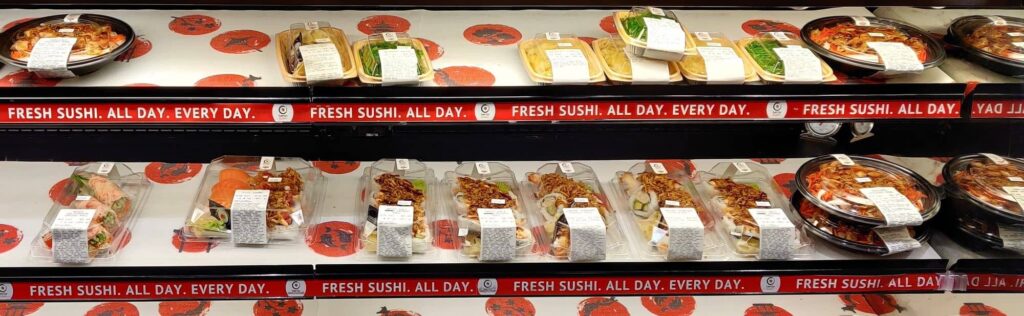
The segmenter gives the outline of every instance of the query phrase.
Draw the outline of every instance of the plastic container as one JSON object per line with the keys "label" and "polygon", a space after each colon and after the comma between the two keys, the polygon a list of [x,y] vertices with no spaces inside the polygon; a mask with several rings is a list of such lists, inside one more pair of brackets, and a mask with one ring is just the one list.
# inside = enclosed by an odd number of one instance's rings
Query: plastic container
{"label": "plastic container", "polygon": [[[629,11],[621,11],[615,12],[614,17],[615,26],[620,39],[626,44],[635,55],[644,57],[672,62],[682,60],[685,55],[691,55],[696,54],[695,47],[692,36],[688,31],[685,26],[680,23],[674,12],[652,7],[634,7]],[[647,26],[645,22],[645,18],[670,20],[678,24],[685,38],[684,50],[682,53],[648,48],[647,41]]]}
{"label": "plastic container", "polygon": [[302,239],[309,223],[317,220],[318,211],[322,202],[325,179],[319,170],[303,159],[284,157],[232,156],[222,156],[212,161],[207,167],[192,209],[185,219],[183,235],[186,239],[206,241],[233,241],[231,205],[237,190],[271,190],[267,208],[267,236],[268,244],[278,244],[294,242]]}
{"label": "plastic container", "polygon": [[436,179],[434,172],[423,163],[412,159],[383,159],[375,162],[364,170],[360,186],[358,204],[361,210],[367,210],[366,220],[360,224],[361,230],[360,239],[365,253],[384,260],[401,260],[409,258],[377,256],[377,228],[376,221],[379,208],[384,205],[398,205],[407,204],[413,207],[412,242],[412,256],[438,253],[434,248],[434,236],[455,236],[450,232],[441,232],[433,231],[441,225],[435,225],[435,221],[445,218],[437,200]]}
{"label": "plastic container", "polygon": [[[741,55],[746,61],[754,66],[756,72],[765,82],[772,83],[786,83],[785,69],[783,61],[774,50],[774,48],[791,47],[806,47],[797,34],[786,32],[765,32],[757,35],[751,38],[741,39],[737,43],[743,54]],[[822,82],[829,82],[837,80],[831,68],[823,61],[819,60],[821,65],[822,75]]]}
{"label": "plastic container", "polygon": [[[77,76],[88,74],[99,69],[113,61],[132,47],[136,35],[133,29],[126,23],[120,20],[109,16],[90,14],[80,14],[76,22],[65,22],[67,18],[74,15],[56,15],[38,18],[17,24],[0,34],[0,62],[19,68],[28,68],[28,57],[32,48],[14,49],[15,45],[22,46],[18,43],[18,39],[32,40],[35,36],[26,37],[26,31],[35,30],[55,35],[45,35],[37,36],[41,38],[58,37],[78,37],[67,64],[68,70]],[[85,34],[84,29],[88,29],[107,34],[110,40],[102,42],[93,39],[96,35],[90,36]],[[98,44],[91,51],[84,46],[89,44]],[[110,30],[116,34],[106,33]]]}
{"label": "plastic container", "polygon": [[95,209],[94,218],[87,231],[89,240],[88,258],[86,263],[114,261],[120,249],[132,229],[138,214],[144,206],[152,185],[143,173],[135,173],[123,163],[91,163],[75,168],[68,180],[68,184],[61,193],[61,198],[56,199],[43,221],[43,226],[32,245],[30,256],[34,259],[42,261],[57,262],[52,250],[52,238],[50,230],[56,218],[62,209]]}
{"label": "plastic container", "polygon": [[[632,64],[626,54],[626,45],[621,39],[613,38],[603,38],[592,41],[592,45],[600,63],[602,68],[610,81],[614,83],[629,84],[634,82]],[[678,82],[684,80],[680,72],[677,63],[671,62],[662,62],[667,65],[668,73],[668,78],[667,82]]]}
{"label": "plastic container", "polygon": [[360,81],[367,84],[383,84],[380,61],[378,50],[387,49],[395,49],[400,46],[409,47],[414,50],[418,61],[417,66],[418,82],[422,82],[432,80],[434,76],[434,72],[425,47],[418,39],[410,37],[407,33],[378,33],[370,35],[367,39],[361,40],[354,43],[352,49],[357,54],[354,58]]}
{"label": "plastic container", "polygon": [[[1024,253],[1024,248],[1018,249],[1011,249],[1011,247],[1005,247],[1003,239],[1001,235],[1002,229],[1013,227],[1011,224],[1002,224],[992,219],[984,217],[978,216],[969,209],[959,209],[955,208],[949,213],[942,216],[946,218],[946,223],[945,232],[949,233],[962,243],[973,249],[991,249],[1021,253]],[[1016,226],[1017,229],[1024,229],[1024,226]]]}
{"label": "plastic container", "polygon": [[302,83],[306,82],[305,68],[298,48],[303,45],[329,43],[334,44],[341,58],[343,75],[339,80],[355,78],[357,74],[354,57],[346,35],[341,29],[331,27],[329,23],[320,21],[321,22],[298,23],[292,24],[288,30],[276,34],[277,48],[277,58],[278,64],[285,81],[296,83]]}
{"label": "plastic container", "polygon": [[[877,255],[890,255],[890,251],[878,235],[873,231],[874,227],[853,222],[831,215],[808,201],[801,194],[793,194],[792,199],[792,204],[804,222],[803,226],[805,231],[839,247],[856,252]],[[905,227],[913,238],[922,244],[927,241],[930,236],[930,231],[927,225],[915,227]]]}
{"label": "plastic container", "polygon": [[944,165],[942,173],[944,178],[944,187],[948,195],[946,201],[953,209],[969,211],[979,217],[1012,224],[1024,224],[1024,207],[1005,191],[1004,187],[1011,186],[1024,186],[1024,181],[1024,161],[1012,158],[998,157],[1006,164],[998,164],[981,154],[970,154],[956,157]]}
{"label": "plastic container", "polygon": [[635,240],[634,245],[641,255],[653,259],[666,259],[670,237],[661,237],[657,240],[653,239],[656,230],[667,231],[668,226],[660,211],[660,207],[671,207],[694,208],[705,227],[703,259],[712,260],[724,258],[724,245],[714,232],[716,222],[699,198],[688,176],[681,171],[677,171],[660,174],[656,172],[650,163],[639,163],[634,165],[627,171],[619,171],[611,182],[615,198],[618,202],[616,209],[622,218],[630,227]]}
{"label": "plastic container", "polygon": [[904,167],[882,160],[857,156],[848,156],[854,165],[850,166],[844,165],[833,156],[827,155],[814,158],[803,164],[795,174],[798,191],[811,203],[833,215],[847,220],[871,226],[882,226],[887,224],[881,212],[860,190],[862,188],[893,187],[910,201],[920,211],[923,222],[931,219],[938,213],[940,206],[940,195],[937,189],[919,175]]}
{"label": "plastic container", "polygon": [[[443,203],[446,207],[450,216],[457,218],[457,224],[460,240],[459,253],[466,259],[477,260],[481,251],[481,227],[476,208],[511,209],[517,224],[517,234],[514,259],[521,259],[532,254],[532,249],[537,241],[530,228],[536,226],[536,223],[531,223],[525,209],[514,174],[510,168],[503,164],[494,162],[467,162],[461,164],[454,170],[446,173],[443,182],[441,193]],[[486,164],[482,169],[477,164]]]}
{"label": "plastic container", "polygon": [[522,182],[524,198],[535,223],[543,223],[543,227],[534,228],[543,230],[538,239],[541,246],[552,258],[569,261],[570,245],[567,222],[563,213],[563,208],[578,208],[593,207],[598,209],[606,226],[606,240],[605,259],[625,259],[630,257],[630,251],[615,215],[602,189],[596,174],[590,166],[576,162],[545,163],[535,172],[527,172],[526,181]]}
{"label": "plastic container", "polygon": [[886,72],[885,66],[874,50],[868,46],[867,42],[889,42],[904,43],[916,52],[924,70],[935,67],[944,61],[946,54],[941,44],[926,32],[914,26],[895,20],[873,17],[830,16],[817,19],[806,23],[801,31],[801,37],[808,47],[827,60],[836,70],[855,77],[866,77],[870,76],[887,77],[897,76],[906,73]]}
{"label": "plastic container", "polygon": [[781,190],[765,167],[755,163],[742,163],[742,166],[750,170],[738,170],[735,163],[724,162],[717,164],[708,171],[699,173],[699,181],[695,184],[702,199],[720,220],[718,231],[736,255],[748,257],[758,256],[760,251],[760,234],[758,225],[748,210],[754,208],[778,208],[783,210],[796,229],[795,237],[792,241],[793,257],[808,257],[812,252],[811,242],[800,230],[801,222],[793,217],[787,199],[781,194]]}
{"label": "plastic container", "polygon": [[551,62],[548,58],[546,51],[553,50],[576,49],[580,51],[586,60],[589,73],[588,81],[580,84],[605,82],[605,78],[600,62],[595,52],[583,41],[570,34],[549,32],[538,34],[536,38],[519,42],[519,52],[522,63],[532,81],[542,84],[555,84]]}
{"label": "plastic container", "polygon": [[744,74],[743,82],[754,82],[758,81],[758,76],[752,64],[741,57],[742,53],[737,46],[722,33],[714,32],[694,32],[695,54],[686,57],[683,61],[679,62],[679,66],[685,78],[689,81],[696,83],[708,83],[708,78],[707,71],[704,59],[699,53],[700,47],[727,47],[732,48],[736,55],[743,64]]}
{"label": "plastic container", "polygon": [[1001,74],[1016,77],[1024,77],[1024,19],[1006,16],[987,16],[973,15],[958,18],[951,23],[947,31],[945,38],[948,43],[958,46],[962,49],[964,58]]}

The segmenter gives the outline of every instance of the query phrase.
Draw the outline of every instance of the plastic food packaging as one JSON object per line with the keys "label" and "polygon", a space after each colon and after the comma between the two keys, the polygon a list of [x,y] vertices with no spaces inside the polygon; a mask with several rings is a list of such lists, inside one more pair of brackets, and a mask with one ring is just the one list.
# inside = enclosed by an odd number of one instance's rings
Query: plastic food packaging
{"label": "plastic food packaging", "polygon": [[325,179],[320,171],[308,162],[299,158],[246,156],[222,156],[212,161],[207,167],[192,209],[184,221],[183,236],[188,239],[208,241],[221,240],[253,245],[290,243],[302,239],[309,223],[318,220],[317,213],[322,202]]}
{"label": "plastic food packaging", "polygon": [[143,173],[136,173],[122,163],[103,162],[105,163],[90,163],[75,169],[68,179],[68,183],[61,193],[62,198],[56,200],[45,217],[43,226],[35,240],[30,251],[30,257],[43,261],[68,264],[86,264],[94,262],[109,262],[113,261],[129,235],[139,212],[145,204],[151,185]]}
{"label": "plastic food packaging", "polygon": [[[736,255],[760,258],[762,254],[761,247],[762,243],[759,222],[752,214],[752,209],[762,212],[767,209],[779,209],[791,226],[793,231],[791,238],[788,238],[789,249],[778,249],[779,253],[768,254],[776,259],[808,257],[812,252],[811,242],[800,230],[801,222],[792,217],[789,202],[782,194],[767,169],[760,164],[741,162],[731,163],[726,162],[717,164],[708,171],[699,173],[700,179],[696,185],[703,199],[720,220],[719,231]],[[784,243],[777,238],[775,242]],[[783,254],[789,253],[788,257]]]}
{"label": "plastic food packaging", "polygon": [[[366,39],[355,42],[352,49],[356,54],[355,63],[360,81],[367,84],[416,84],[420,82],[433,80],[434,72],[423,43],[405,33],[384,32],[371,35]],[[388,66],[383,66],[381,52],[385,54]],[[406,53],[404,49],[410,49],[413,53]],[[414,61],[415,65],[415,74],[412,73]],[[412,60],[411,55],[415,55],[415,61]]]}
{"label": "plastic food packaging", "polygon": [[64,67],[55,66],[51,72],[60,72],[60,74],[49,74],[45,71],[40,73],[45,76],[62,77],[81,76],[95,71],[110,63],[131,48],[135,40],[135,33],[131,27],[123,21],[109,16],[90,14],[71,14],[67,15],[55,15],[33,19],[13,26],[0,34],[0,61],[11,66],[37,71],[29,67],[31,52],[38,47],[41,39],[76,38],[72,46]]}
{"label": "plastic food packaging", "polygon": [[[831,215],[807,200],[800,194],[794,194],[792,198],[792,205],[804,221],[804,226],[805,231],[839,247],[856,252],[878,255],[888,255],[920,248],[930,236],[929,226],[879,228],[850,221]],[[902,233],[903,237],[898,237],[888,241],[879,235],[879,229],[887,230],[891,232]]]}
{"label": "plastic food packaging", "polygon": [[350,79],[357,76],[354,57],[347,38],[342,30],[332,27],[326,22],[318,22],[296,23],[291,25],[290,29],[279,33],[275,36],[277,43],[278,64],[285,81],[297,83],[307,82],[306,67],[299,47],[306,45],[331,44],[335,47],[341,63],[339,80]]}
{"label": "plastic food packaging", "polygon": [[[735,83],[754,82],[758,81],[758,76],[752,64],[741,57],[742,53],[735,44],[721,33],[715,32],[693,32],[696,54],[688,56],[679,64],[684,77],[689,81],[696,83]],[[712,65],[710,74],[708,64]]]}
{"label": "plastic food packaging", "polygon": [[434,230],[434,221],[444,218],[443,211],[438,209],[436,178],[433,171],[420,161],[409,159],[381,159],[365,169],[361,181],[359,206],[368,212],[362,226],[360,237],[365,252],[383,260],[402,260],[437,252],[434,248],[434,236],[454,236],[449,232],[441,233]]}
{"label": "plastic food packaging", "polygon": [[[823,61],[807,49],[797,34],[786,32],[763,32],[753,37],[739,40],[737,44],[741,49],[743,57],[754,66],[757,73],[766,83],[783,83],[787,82],[802,83],[828,82],[837,80],[831,68]],[[787,74],[785,63],[795,63],[799,70]],[[778,50],[787,55],[784,59]],[[815,71],[814,67],[820,67],[820,71]],[[820,66],[815,66],[811,62]]]}
{"label": "plastic food packaging", "polygon": [[[586,165],[576,162],[545,163],[535,172],[527,173],[527,180],[523,182],[523,191],[527,205],[530,206],[534,222],[543,223],[542,232],[538,241],[551,257],[562,260],[577,261],[598,261],[608,259],[623,259],[629,257],[630,251],[622,233],[619,224],[593,169]],[[570,232],[577,233],[579,238],[572,238]]]}
{"label": "plastic food packaging", "polygon": [[[460,252],[464,258],[482,261],[507,261],[521,259],[531,255],[536,239],[530,228],[535,226],[527,215],[514,174],[511,169],[503,164],[494,162],[467,162],[459,165],[456,169],[445,174],[443,185],[442,200],[449,211],[449,215],[458,219],[458,234],[460,241]],[[500,234],[515,233],[513,240],[505,240]],[[511,214],[511,225],[502,218]],[[511,247],[497,244],[510,241]],[[483,238],[486,229],[488,237]],[[481,254],[486,247],[487,253]],[[480,210],[486,211],[482,214]]]}
{"label": "plastic food packaging", "polygon": [[959,18],[953,21],[947,30],[946,41],[962,48],[964,57],[991,70],[1008,76],[1019,77],[1024,76],[1024,19],[1006,16],[984,16],[974,15]]}
{"label": "plastic food packaging", "polygon": [[[680,72],[677,63],[646,59],[635,55],[631,52],[627,52],[628,48],[622,40],[617,38],[603,38],[592,41],[592,44],[602,67],[609,80],[614,83],[633,84],[641,84],[648,83],[653,84],[675,82],[682,81],[683,77]],[[644,73],[634,76],[634,66],[643,67]]]}
{"label": "plastic food packaging", "polygon": [[520,42],[519,51],[521,59],[530,79],[541,84],[585,84],[603,82],[605,78],[599,59],[589,45],[571,34],[550,32],[538,34],[536,38]]}
{"label": "plastic food packaging", "polygon": [[837,70],[851,76],[858,77],[872,76],[886,78],[902,75],[918,73],[924,70],[938,66],[944,61],[946,54],[941,44],[926,32],[914,26],[895,20],[873,17],[849,16],[831,16],[817,19],[805,24],[801,31],[801,37],[808,47],[824,58]]}
{"label": "plastic food packaging", "polygon": [[796,173],[796,183],[800,193],[811,203],[833,215],[847,220],[871,226],[917,226],[935,216],[940,208],[940,197],[939,191],[919,175],[904,167],[882,160],[857,156],[835,155],[827,155],[814,158],[803,164]]}
{"label": "plastic food packaging", "polygon": [[947,163],[943,169],[944,184],[948,197],[944,202],[949,208],[966,211],[974,214],[974,216],[1011,224],[1024,225],[1024,206],[1015,198],[1014,193],[1024,192],[1024,161],[1017,159],[1003,157],[991,154],[971,154],[956,157]]}
{"label": "plastic food packaging", "polygon": [[[716,225],[714,218],[700,201],[688,176],[680,170],[668,171],[661,162],[637,163],[627,171],[618,171],[612,182],[621,218],[630,226],[636,241],[635,244],[641,255],[652,259],[669,260],[711,260],[725,258],[724,246],[713,230]],[[690,216],[690,220],[699,222],[674,224],[680,227],[670,227],[663,209],[671,209],[675,212],[687,211],[682,209],[693,209],[695,216]],[[702,236],[703,245],[695,245],[684,242],[673,245],[671,231],[675,229],[684,229],[680,232],[696,234],[697,229]],[[675,253],[669,253],[672,246],[678,247]],[[695,256],[697,250],[701,251],[700,257]]]}
{"label": "plastic food packaging", "polygon": [[[696,54],[695,46],[691,35],[672,11],[667,11],[653,7],[635,7],[630,11],[623,11],[615,12],[614,17],[616,29],[620,39],[627,45],[633,54],[647,58],[672,62],[683,60],[684,55],[691,55]],[[653,33],[660,38],[655,41],[649,41],[649,36]]]}

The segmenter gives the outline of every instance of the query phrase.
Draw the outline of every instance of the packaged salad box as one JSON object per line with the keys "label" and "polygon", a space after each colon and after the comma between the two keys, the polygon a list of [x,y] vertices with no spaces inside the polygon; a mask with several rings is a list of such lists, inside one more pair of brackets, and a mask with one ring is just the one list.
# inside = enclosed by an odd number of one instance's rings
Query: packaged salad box
{"label": "packaged salad box", "polygon": [[683,81],[683,79],[677,63],[643,58],[630,51],[622,40],[617,38],[603,38],[592,41],[592,45],[602,67],[610,82],[622,84],[660,84]]}
{"label": "packaged salad box", "polygon": [[816,19],[805,24],[801,31],[801,37],[808,47],[824,58],[839,71],[855,77],[866,77],[873,76],[887,78],[902,75],[919,73],[925,69],[936,67],[944,61],[946,54],[941,44],[926,32],[914,26],[896,20],[865,16],[832,16]]}
{"label": "packaged salad box", "polygon": [[550,32],[539,34],[533,39],[523,41],[519,43],[519,52],[522,63],[532,81],[541,84],[586,84],[604,82],[605,78],[599,59],[589,45],[571,34]]}
{"label": "packaged salad box", "polygon": [[635,7],[628,11],[618,11],[613,16],[619,38],[627,45],[632,53],[642,57],[673,62],[682,60],[685,55],[692,55],[696,53],[692,36],[682,24],[673,12],[654,7]]}
{"label": "packaged salad box", "polygon": [[360,238],[364,252],[382,260],[406,260],[416,257],[432,256],[438,253],[434,246],[435,236],[451,236],[450,232],[438,232],[434,229],[445,229],[439,225],[435,228],[435,221],[446,218],[443,203],[439,203],[436,184],[437,180],[432,169],[422,162],[411,159],[382,159],[364,169],[359,192],[358,206],[366,212],[366,217],[361,226]]}
{"label": "packaged salad box", "polygon": [[804,45],[797,34],[786,32],[764,32],[749,38],[739,40],[737,44],[741,49],[743,57],[754,66],[757,73],[766,83],[811,83],[828,82],[837,80],[831,68]]}
{"label": "packaged salad box", "polygon": [[758,81],[758,76],[752,64],[741,57],[742,53],[737,46],[722,33],[714,32],[693,32],[697,55],[689,56],[679,63],[680,67],[685,78],[691,82],[701,84],[733,84]]}
{"label": "packaged salad box", "polygon": [[[337,55],[339,63],[334,78],[340,80],[355,78],[357,74],[354,57],[348,39],[343,31],[337,28],[331,27],[329,23],[321,21],[298,23],[292,24],[288,30],[279,33],[275,36],[277,43],[277,59],[280,70],[286,81],[296,83],[307,82],[306,67],[303,57],[303,46],[311,46],[306,48],[308,53],[322,55],[326,51],[329,56]],[[331,72],[322,68],[316,71]]]}
{"label": "packaged salad box", "polygon": [[355,61],[360,81],[367,84],[381,84],[385,85],[400,84],[416,84],[420,82],[432,80],[434,72],[423,43],[405,33],[384,32],[371,35],[367,38],[354,43],[352,49],[356,53]]}

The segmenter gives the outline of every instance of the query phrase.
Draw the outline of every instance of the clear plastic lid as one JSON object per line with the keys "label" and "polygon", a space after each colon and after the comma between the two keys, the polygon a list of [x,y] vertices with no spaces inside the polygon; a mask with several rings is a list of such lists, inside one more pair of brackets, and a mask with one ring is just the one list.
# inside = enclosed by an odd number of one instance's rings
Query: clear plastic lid
{"label": "clear plastic lid", "polygon": [[571,33],[548,32],[537,34],[534,39],[522,41],[519,45],[520,56],[527,71],[533,80],[540,83],[550,83],[554,82],[552,66],[547,54],[548,50],[556,50],[575,49],[580,51],[586,60],[590,82],[599,82],[604,81],[604,75],[599,60],[591,47]]}
{"label": "clear plastic lid", "polygon": [[926,32],[908,24],[894,20],[875,17],[847,16],[832,16],[818,19],[807,23],[803,28],[801,34],[804,41],[808,43],[810,48],[820,55],[829,57],[844,63],[877,70],[885,70],[884,65],[878,55],[867,43],[880,42],[903,43],[914,51],[925,69],[938,65],[945,57],[945,52],[940,44]]}
{"label": "clear plastic lid", "polygon": [[[760,74],[767,79],[784,80],[786,72],[783,61],[774,50],[775,48],[796,47],[801,47],[806,48],[798,34],[787,32],[762,32],[749,39],[741,40],[738,44],[753,63],[755,67],[760,70]],[[822,73],[822,78],[828,78],[833,76],[833,70],[826,64],[821,61]]]}
{"label": "clear plastic lid", "polygon": [[[633,76],[632,63],[626,53],[627,46],[623,40],[618,38],[602,38],[593,41],[592,44],[597,55],[609,79],[615,81],[619,81],[632,82]],[[669,76],[669,82],[681,81],[683,77],[680,72],[677,63],[671,62],[663,62],[667,65]]]}
{"label": "clear plastic lid", "polygon": [[[756,81],[758,77],[752,65],[743,58],[739,58],[742,54],[735,44],[722,33],[718,32],[694,32],[693,35],[696,49],[699,51],[701,47],[727,47],[732,49],[735,53],[739,61],[743,63],[744,75],[744,81]],[[699,81],[704,81],[708,80],[705,59],[699,54],[689,56],[680,62],[683,73],[687,79]]]}
{"label": "clear plastic lid", "polygon": [[360,236],[364,252],[377,253],[378,232],[376,223],[379,209],[383,206],[413,206],[412,237],[412,251],[414,255],[434,253],[434,235],[450,235],[433,232],[438,215],[436,195],[434,191],[436,179],[434,172],[422,162],[412,159],[383,159],[375,162],[364,170],[360,192],[360,205],[367,213]]}
{"label": "clear plastic lid", "polygon": [[612,182],[616,197],[619,202],[619,210],[628,211],[621,215],[628,218],[627,222],[632,222],[637,247],[648,257],[664,259],[667,254],[671,236],[663,237],[669,228],[660,211],[662,207],[694,208],[705,228],[703,258],[712,260],[724,257],[724,248],[720,239],[712,232],[716,224],[715,219],[700,200],[688,176],[683,170],[668,170],[658,162],[635,163],[628,171],[618,171]]}
{"label": "clear plastic lid", "polygon": [[1007,191],[1006,187],[1024,187],[1024,161],[1017,159],[994,156],[997,161],[980,154],[972,154],[957,157],[946,164],[943,171],[943,175],[948,186],[952,186],[952,193],[958,198],[965,198],[969,199],[986,211],[1001,218],[1006,218],[1018,222],[1024,221],[1024,207]]}
{"label": "clear plastic lid", "polygon": [[913,171],[886,161],[858,156],[848,156],[852,165],[846,165],[834,156],[821,156],[810,160],[802,165],[796,174],[797,185],[800,192],[813,204],[836,216],[864,224],[879,226],[887,223],[881,211],[860,189],[865,188],[891,187],[907,198],[920,213],[924,222],[935,216],[939,209],[939,198],[935,188]]}
{"label": "clear plastic lid", "polygon": [[[833,244],[849,250],[878,255],[890,255],[890,250],[886,247],[885,243],[874,230],[872,226],[848,221],[832,215],[805,199],[800,194],[794,194],[792,200],[793,206],[797,208],[800,215],[804,221],[804,229],[812,234]],[[917,227],[899,227],[907,230],[910,236],[920,242],[924,242],[930,237],[927,225]]]}
{"label": "clear plastic lid", "polygon": [[[758,224],[750,213],[749,209],[759,209],[778,208],[784,210],[791,223],[800,223],[791,216],[789,203],[778,188],[771,175],[765,167],[756,163],[734,163],[724,162],[715,165],[712,169],[706,172],[701,172],[697,187],[703,199],[721,220],[719,232],[730,242],[732,250],[739,256],[757,256],[760,252],[760,229]],[[792,241],[794,256],[802,257],[811,254],[810,240],[800,232],[799,225],[794,224],[796,231],[795,237]]]}
{"label": "clear plastic lid", "polygon": [[405,33],[386,32],[371,34],[367,39],[356,42],[352,47],[356,52],[357,65],[361,73],[370,79],[379,82],[382,78],[382,71],[379,50],[396,49],[400,47],[407,47],[414,50],[417,58],[417,73],[420,77],[421,81],[433,76],[432,66],[426,50],[421,41],[411,37]]}
{"label": "clear plastic lid", "polygon": [[269,190],[270,194],[266,207],[267,221],[267,239],[269,244],[292,242],[302,239],[305,229],[311,221],[316,221],[317,212],[322,201],[324,178],[320,171],[302,158],[245,156],[222,156],[212,161],[207,167],[192,209],[186,218],[183,233],[186,238],[194,240],[232,240],[232,203],[238,190]]}
{"label": "clear plastic lid", "polygon": [[11,32],[3,32],[10,37],[9,58],[27,63],[36,42],[40,39],[47,38],[76,37],[77,39],[72,48],[69,61],[80,61],[111,53],[123,45],[132,41],[127,35],[135,36],[130,30],[121,30],[116,27],[124,24],[120,21],[110,17],[88,14],[72,14],[68,15],[58,15],[35,19],[11,28]]}
{"label": "clear plastic lid", "polygon": [[974,53],[979,53],[986,56],[1014,63],[1024,63],[1024,19],[1006,16],[987,16],[974,15],[959,18],[952,23],[949,28],[950,35]]}
{"label": "clear plastic lid", "polygon": [[530,228],[535,226],[528,218],[514,174],[510,168],[503,164],[494,162],[467,162],[459,165],[456,169],[445,174],[444,185],[448,190],[442,193],[448,209],[458,220],[457,224],[460,243],[460,253],[467,258],[478,258],[482,247],[480,219],[477,212],[477,208],[500,209],[511,209],[516,222],[515,258],[519,258],[531,255],[536,240]]}
{"label": "clear plastic lid", "polygon": [[139,212],[144,204],[152,186],[143,173],[136,173],[122,163],[90,163],[76,168],[68,179],[68,183],[61,193],[61,198],[55,201],[44,219],[43,226],[30,251],[30,257],[55,263],[58,259],[53,252],[53,237],[50,230],[61,211],[65,209],[94,209],[93,218],[86,231],[87,237],[87,262],[109,262],[114,260],[129,235]]}
{"label": "clear plastic lid", "polygon": [[354,62],[347,37],[341,29],[332,27],[328,22],[320,21],[313,21],[302,23],[293,23],[288,30],[277,35],[287,73],[305,79],[305,69],[299,47],[304,45],[323,44],[329,43],[335,45],[341,58],[343,78],[350,78],[355,76]]}
{"label": "clear plastic lid", "polygon": [[568,222],[563,212],[563,208],[596,208],[604,221],[606,228],[606,259],[624,259],[629,257],[629,250],[615,216],[602,189],[596,174],[590,166],[576,162],[545,163],[535,172],[529,172],[524,183],[524,194],[527,205],[532,208],[531,215],[536,223],[543,223],[542,232],[538,237],[542,249],[554,258],[568,260],[571,249]]}
{"label": "clear plastic lid", "polygon": [[[667,20],[674,22],[678,27],[684,37],[683,52],[686,54],[694,54],[694,44],[691,35],[677,17],[671,10],[665,10],[654,7],[634,7],[629,11],[618,11],[614,15],[616,29],[620,39],[622,39],[626,45],[635,48],[634,53],[641,56],[648,56],[647,49],[656,50],[648,45],[648,19]],[[650,57],[672,61],[676,61],[683,57],[676,52],[658,51],[656,52],[650,52]]]}

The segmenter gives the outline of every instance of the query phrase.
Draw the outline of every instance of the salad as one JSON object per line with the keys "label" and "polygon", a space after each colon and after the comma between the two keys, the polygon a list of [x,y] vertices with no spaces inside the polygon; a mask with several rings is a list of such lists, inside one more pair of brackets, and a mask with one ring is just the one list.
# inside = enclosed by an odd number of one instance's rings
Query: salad
{"label": "salad", "polygon": [[309,45],[331,43],[336,47],[342,63],[342,70],[346,75],[343,77],[349,77],[354,76],[351,55],[351,51],[348,46],[348,42],[343,31],[339,29],[331,27],[325,22],[316,22],[311,29],[306,28],[306,24],[293,24],[290,30],[283,32],[278,35],[278,40],[282,42],[284,54],[286,71],[289,75],[304,78],[305,76],[305,66],[299,48],[304,45]]}
{"label": "salad", "polygon": [[270,190],[267,208],[267,223],[268,233],[289,228],[296,224],[292,213],[301,212],[300,202],[304,184],[300,174],[294,168],[288,168],[282,172],[260,171],[253,175],[241,168],[228,168],[220,171],[217,182],[212,186],[209,197],[209,213],[203,214],[196,218],[191,225],[198,236],[207,232],[226,233],[231,231],[231,209],[234,196],[237,190]]}
{"label": "salad", "polygon": [[544,229],[551,242],[551,254],[560,257],[568,257],[570,250],[570,228],[562,210],[564,208],[586,208],[591,207],[596,208],[603,219],[606,226],[610,226],[612,220],[610,211],[603,198],[599,196],[591,186],[581,181],[566,176],[560,173],[531,173],[527,174],[528,181],[536,188],[535,195],[545,220]]}
{"label": "salad", "polygon": [[451,183],[452,196],[459,216],[459,228],[467,228],[467,234],[464,238],[462,246],[462,253],[470,257],[477,257],[481,250],[481,228],[477,209],[482,208],[500,209],[505,208],[511,209],[516,220],[516,251],[521,254],[529,251],[534,242],[532,233],[526,227],[526,218],[522,212],[519,199],[513,190],[513,185],[509,183],[487,179],[477,179],[466,176],[458,176],[455,181]]}
{"label": "salad", "polygon": [[427,183],[419,179],[406,179],[396,173],[385,173],[373,177],[373,186],[372,201],[368,207],[368,221],[373,224],[373,228],[368,231],[364,231],[366,249],[374,253],[377,249],[377,240],[376,219],[379,208],[384,205],[400,205],[400,201],[410,202],[413,209],[412,238],[412,245],[413,253],[425,253],[431,248],[431,240],[426,215],[427,191]]}
{"label": "salad", "polygon": [[[656,242],[655,248],[661,253],[667,252],[669,247],[669,238],[656,238],[655,231],[669,231],[668,224],[660,212],[660,208],[667,207],[694,208],[705,227],[710,227],[715,224],[701,203],[697,200],[687,185],[678,180],[679,176],[674,174],[661,174],[648,170],[640,172],[618,172],[618,188],[621,192],[639,227],[642,238],[646,241]],[[639,170],[635,166],[633,170]]]}
{"label": "salad", "polygon": [[562,34],[552,33],[556,39],[547,39],[546,35],[542,34],[537,38],[521,42],[519,46],[520,50],[520,54],[524,64],[530,74],[531,78],[538,82],[547,83],[553,82],[554,78],[551,61],[548,59],[547,51],[552,50],[568,50],[572,49],[579,50],[586,60],[591,82],[604,80],[604,75],[596,55],[592,49],[584,42],[569,34]]}

